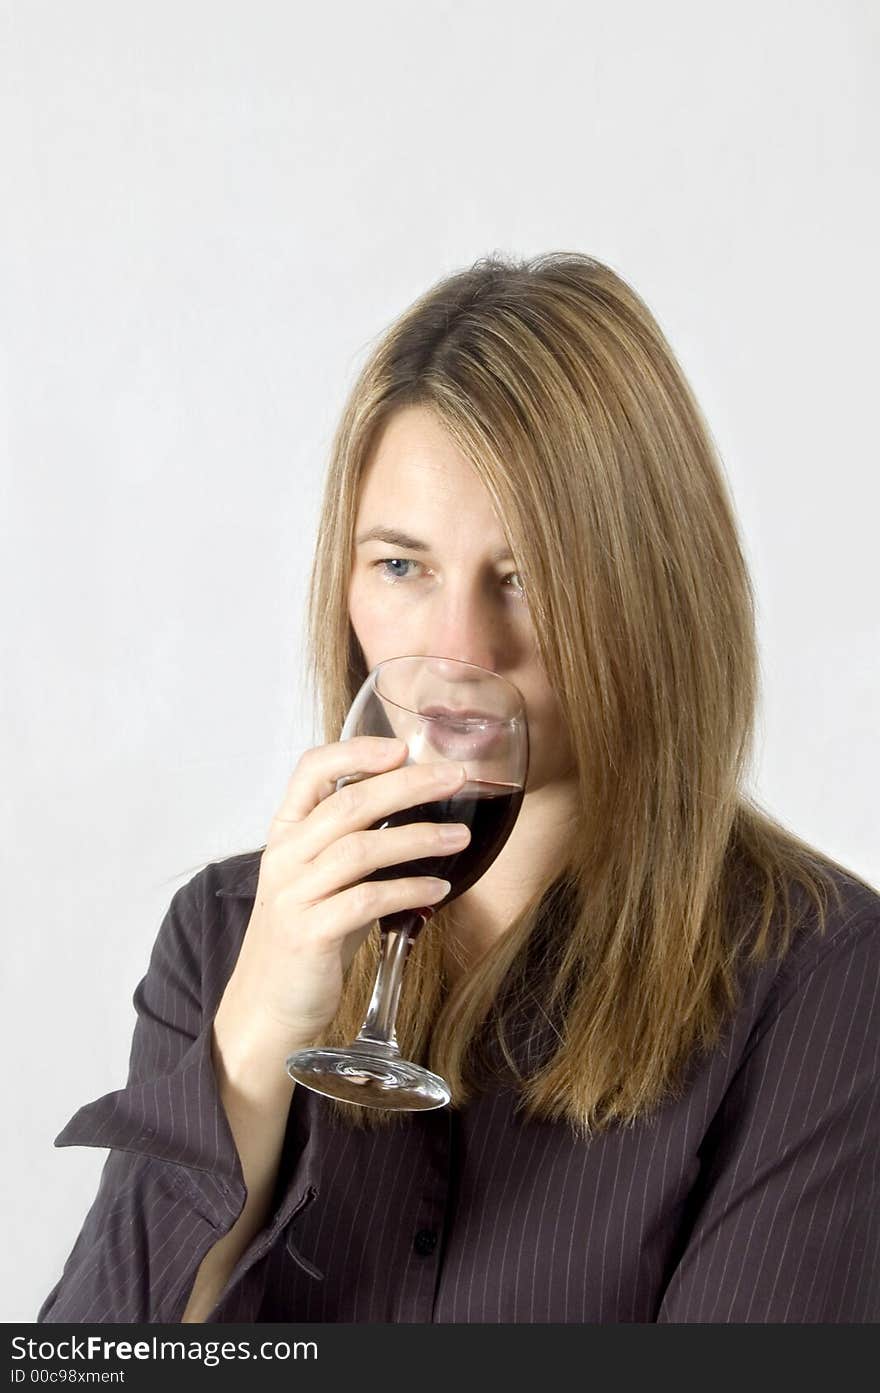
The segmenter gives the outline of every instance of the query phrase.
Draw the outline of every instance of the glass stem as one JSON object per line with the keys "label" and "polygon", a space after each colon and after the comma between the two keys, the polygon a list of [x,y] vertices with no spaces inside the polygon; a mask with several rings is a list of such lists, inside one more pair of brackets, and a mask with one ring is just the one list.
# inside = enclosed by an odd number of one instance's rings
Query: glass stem
{"label": "glass stem", "polygon": [[356,1038],[355,1043],[384,1046],[387,1052],[399,1056],[399,1049],[395,1031],[395,1024],[402,983],[404,966],[414,939],[404,930],[390,930],[382,933],[381,955],[379,967],[371,999],[365,1020]]}

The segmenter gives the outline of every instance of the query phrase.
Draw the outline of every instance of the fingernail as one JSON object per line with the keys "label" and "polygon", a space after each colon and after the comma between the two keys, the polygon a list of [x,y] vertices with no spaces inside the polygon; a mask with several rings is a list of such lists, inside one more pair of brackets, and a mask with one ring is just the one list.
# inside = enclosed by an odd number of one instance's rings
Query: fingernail
{"label": "fingernail", "polygon": [[466,771],[462,765],[439,764],[435,766],[434,775],[438,782],[442,784],[452,784],[458,782],[464,777],[466,777]]}
{"label": "fingernail", "polygon": [[438,829],[438,838],[443,846],[464,846],[470,839],[470,833],[468,828],[454,825],[442,826]]}

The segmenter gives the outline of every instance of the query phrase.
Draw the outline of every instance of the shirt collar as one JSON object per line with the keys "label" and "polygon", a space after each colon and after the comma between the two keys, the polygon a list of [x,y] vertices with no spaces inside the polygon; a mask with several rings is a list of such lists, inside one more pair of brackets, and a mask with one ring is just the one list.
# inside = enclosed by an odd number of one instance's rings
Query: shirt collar
{"label": "shirt collar", "polygon": [[255,851],[241,854],[231,858],[221,866],[227,880],[214,891],[217,897],[255,900],[262,854],[266,847],[262,847]]}

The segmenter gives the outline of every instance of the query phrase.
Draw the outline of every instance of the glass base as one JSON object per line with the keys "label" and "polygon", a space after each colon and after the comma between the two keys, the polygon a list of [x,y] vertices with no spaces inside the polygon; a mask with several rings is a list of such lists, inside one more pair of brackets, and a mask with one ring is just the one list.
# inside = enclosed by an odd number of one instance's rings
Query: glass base
{"label": "glass base", "polygon": [[286,1060],[286,1072],[296,1082],[320,1094],[360,1105],[395,1110],[421,1111],[441,1107],[450,1103],[451,1092],[442,1078],[411,1062],[402,1059],[397,1051],[378,1042],[369,1046],[356,1043],[345,1048],[312,1048],[296,1052]]}

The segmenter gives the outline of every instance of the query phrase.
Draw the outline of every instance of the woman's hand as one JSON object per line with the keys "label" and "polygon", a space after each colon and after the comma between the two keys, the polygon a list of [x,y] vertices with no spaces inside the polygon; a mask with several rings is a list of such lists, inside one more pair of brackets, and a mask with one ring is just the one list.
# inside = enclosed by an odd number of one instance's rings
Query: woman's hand
{"label": "woman's hand", "polygon": [[[264,1036],[291,1050],[311,1044],[338,1010],[345,970],[377,917],[439,902],[448,892],[447,883],[427,877],[364,881],[372,871],[413,859],[453,853],[467,845],[471,834],[465,825],[422,822],[370,831],[373,824],[404,808],[450,797],[465,781],[466,773],[459,763],[402,764],[408,749],[402,741],[365,736],[310,749],[299,761],[271,827],[261,862],[256,899],[236,966],[220,1006],[227,1023],[231,1014],[251,1038]],[[356,771],[371,775],[335,791],[337,780]],[[452,844],[447,836],[454,827],[461,838]]]}

